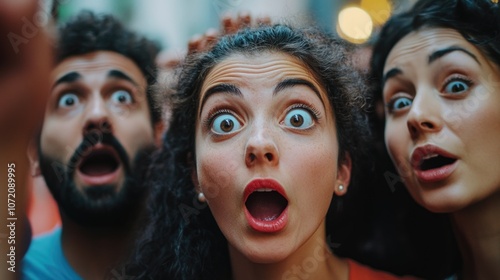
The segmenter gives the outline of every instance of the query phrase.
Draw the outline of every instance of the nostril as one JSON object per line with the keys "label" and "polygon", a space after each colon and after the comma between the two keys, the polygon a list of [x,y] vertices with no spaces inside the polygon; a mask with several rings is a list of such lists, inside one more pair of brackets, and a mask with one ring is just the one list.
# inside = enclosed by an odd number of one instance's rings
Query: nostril
{"label": "nostril", "polygon": [[422,122],[421,125],[423,127],[431,129],[435,127],[434,126],[431,122]]}
{"label": "nostril", "polygon": [[111,126],[109,122],[107,121],[103,121],[102,123],[101,121],[100,128],[101,130],[105,132],[110,132],[111,130]]}
{"label": "nostril", "polygon": [[84,128],[84,132],[87,133],[111,133],[111,125],[108,121],[104,120],[100,120],[102,121],[89,121],[85,127]]}
{"label": "nostril", "polygon": [[411,135],[416,135],[417,134],[417,130],[414,126],[410,126],[410,130],[409,128],[410,132]]}
{"label": "nostril", "polygon": [[86,131],[89,132],[97,129],[98,127],[98,125],[92,122],[93,123],[89,123],[85,128]]}
{"label": "nostril", "polygon": [[250,161],[253,162],[256,158],[256,157],[252,152],[249,156]]}
{"label": "nostril", "polygon": [[274,158],[272,154],[270,153],[266,153],[265,156],[266,157],[268,161],[273,161],[273,157]]}

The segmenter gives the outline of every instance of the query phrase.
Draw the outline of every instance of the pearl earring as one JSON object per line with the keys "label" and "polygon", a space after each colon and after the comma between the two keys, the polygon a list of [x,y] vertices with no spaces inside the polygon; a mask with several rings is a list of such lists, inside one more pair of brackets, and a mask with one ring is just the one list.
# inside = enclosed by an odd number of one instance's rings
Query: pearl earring
{"label": "pearl earring", "polygon": [[204,194],[205,193],[200,192],[198,195],[198,201],[202,203],[205,203],[206,202],[206,198]]}
{"label": "pearl earring", "polygon": [[341,186],[340,184],[338,188],[340,192],[343,192],[344,191],[344,187],[341,183]]}

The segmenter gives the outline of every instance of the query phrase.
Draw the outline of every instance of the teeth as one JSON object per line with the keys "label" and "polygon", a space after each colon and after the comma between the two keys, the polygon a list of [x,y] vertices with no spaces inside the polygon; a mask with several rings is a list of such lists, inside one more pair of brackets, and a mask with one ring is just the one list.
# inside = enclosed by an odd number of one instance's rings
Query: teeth
{"label": "teeth", "polygon": [[269,188],[259,188],[261,189],[257,189],[256,192],[270,192],[274,191],[273,189]]}
{"label": "teeth", "polygon": [[421,159],[425,160],[436,157],[440,156],[437,154],[430,154],[425,156]]}

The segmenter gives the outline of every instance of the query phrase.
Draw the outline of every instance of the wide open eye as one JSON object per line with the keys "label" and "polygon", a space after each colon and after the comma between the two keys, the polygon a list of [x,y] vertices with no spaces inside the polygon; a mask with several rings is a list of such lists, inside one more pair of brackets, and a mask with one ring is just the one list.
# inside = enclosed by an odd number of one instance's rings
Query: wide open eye
{"label": "wide open eye", "polygon": [[111,99],[114,103],[125,104],[131,104],[133,101],[132,97],[130,93],[124,90],[118,90],[111,95]]}
{"label": "wide open eye", "polygon": [[296,108],[289,111],[286,115],[284,120],[284,124],[289,127],[291,127],[297,129],[306,129],[311,127],[314,123],[314,122],[313,118],[311,114],[308,110],[300,108]]}
{"label": "wide open eye", "polygon": [[58,104],[58,107],[62,107],[64,108],[74,106],[80,103],[79,99],[77,95],[73,93],[66,93],[60,97]]}
{"label": "wide open eye", "polygon": [[458,80],[453,80],[446,85],[444,90],[446,94],[447,93],[455,94],[465,92],[469,90],[470,85],[466,81]]}
{"label": "wide open eye", "polygon": [[407,97],[399,97],[391,100],[389,104],[387,106],[389,111],[392,112],[403,110],[405,108],[412,105],[412,101],[413,100]]}
{"label": "wide open eye", "polygon": [[218,134],[226,134],[239,130],[241,127],[241,125],[237,119],[232,115],[228,113],[222,113],[217,116],[213,119],[212,126],[212,131]]}

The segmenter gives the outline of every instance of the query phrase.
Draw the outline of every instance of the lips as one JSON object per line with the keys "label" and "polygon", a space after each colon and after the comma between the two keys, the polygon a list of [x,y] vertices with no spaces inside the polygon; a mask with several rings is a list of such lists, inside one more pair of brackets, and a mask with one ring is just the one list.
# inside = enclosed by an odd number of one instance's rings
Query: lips
{"label": "lips", "polygon": [[258,179],[250,182],[245,189],[244,194],[245,212],[247,220],[251,228],[259,232],[268,233],[277,232],[284,228],[288,220],[287,210],[288,202],[284,189],[279,183],[274,180],[266,179]]}
{"label": "lips", "polygon": [[97,185],[112,184],[116,182],[121,163],[118,155],[114,149],[108,146],[101,145],[97,145],[85,153],[78,166],[77,173],[85,185]]}
{"label": "lips", "polygon": [[437,182],[445,179],[451,175],[456,168],[457,158],[456,156],[434,145],[425,145],[414,150],[411,157],[411,163],[419,180],[425,182]]}

